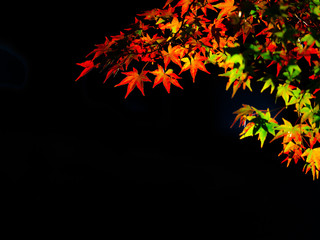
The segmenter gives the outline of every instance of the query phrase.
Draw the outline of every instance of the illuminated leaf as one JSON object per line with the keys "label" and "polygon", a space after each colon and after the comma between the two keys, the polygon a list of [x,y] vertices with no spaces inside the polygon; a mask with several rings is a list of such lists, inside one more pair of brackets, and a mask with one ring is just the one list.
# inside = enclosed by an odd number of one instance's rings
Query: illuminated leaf
{"label": "illuminated leaf", "polygon": [[[272,79],[270,78],[266,80],[264,85],[262,89],[261,88],[261,93],[266,89],[269,87],[271,88],[270,93],[271,95],[275,88],[275,85]],[[259,80],[262,81],[263,81],[264,78],[263,78],[261,79]]]}
{"label": "illuminated leaf", "polygon": [[181,0],[177,3],[176,7],[180,7],[181,5],[182,9],[181,12],[181,16],[183,16],[187,11],[191,3],[192,5],[193,1],[194,0]]}
{"label": "illuminated leaf", "polygon": [[223,16],[227,15],[236,9],[236,6],[234,6],[234,0],[225,0],[225,2],[224,3],[220,3],[212,6],[219,9],[221,9],[217,18],[218,19],[222,18]]}
{"label": "illuminated leaf", "polygon": [[181,47],[178,45],[172,48],[172,47],[170,44],[168,47],[168,52],[164,51],[164,50],[161,52],[164,59],[165,69],[167,69],[167,67],[170,62],[171,61],[178,65],[182,68],[180,57],[181,58],[183,57],[185,53],[185,49]]}
{"label": "illuminated leaf", "polygon": [[77,63],[77,65],[78,65],[85,68],[81,73],[77,79],[74,81],[77,81],[82,77],[92,70],[94,68],[98,68],[99,66],[99,64],[96,65],[92,62],[94,61],[89,60],[87,61],[86,61],[82,63]]}
{"label": "illuminated leaf", "polygon": [[320,148],[316,148],[312,149],[308,148],[301,156],[303,157],[307,157],[306,160],[306,164],[304,168],[304,169],[306,172],[307,173],[310,169],[311,171],[313,176],[313,180],[315,180],[315,178],[319,179],[320,161]]}
{"label": "illuminated leaf", "polygon": [[194,57],[194,58],[191,56],[181,59],[181,61],[185,62],[184,66],[182,68],[180,73],[190,69],[190,72],[193,79],[193,82],[195,82],[195,78],[198,69],[207,73],[210,74],[205,67],[204,62],[206,59],[207,61],[207,57],[201,56],[200,53],[197,53]]}
{"label": "illuminated leaf", "polygon": [[284,154],[288,155],[281,163],[287,162],[287,167],[288,167],[293,159],[296,164],[297,164],[298,160],[301,159],[302,151],[300,146],[292,141],[288,142],[290,143],[284,143],[284,150],[278,155]]}
{"label": "illuminated leaf", "polygon": [[276,98],[281,97],[282,97],[285,102],[286,105],[288,105],[289,101],[289,97],[292,96],[293,96],[292,90],[294,87],[288,84],[279,84],[277,88],[277,91]]}
{"label": "illuminated leaf", "polygon": [[[309,46],[308,47],[307,41],[303,48],[303,46],[301,44],[297,46],[297,47],[292,50],[296,52],[297,52],[297,60],[301,59],[303,56],[309,64],[310,67],[311,65],[311,55],[314,54],[318,54],[319,52],[320,51],[316,48],[313,48],[314,42]],[[300,71],[301,73],[301,68]]]}
{"label": "illuminated leaf", "polygon": [[300,125],[294,126],[288,121],[286,119],[282,119],[284,123],[285,124],[279,125],[276,128],[277,132],[278,131],[274,138],[271,141],[271,142],[281,137],[283,137],[283,143],[287,143],[292,141],[293,139],[297,144],[301,144],[302,140],[302,131],[304,126]]}
{"label": "illuminated leaf", "polygon": [[138,88],[144,96],[144,82],[151,82],[151,80],[146,76],[147,72],[148,71],[143,71],[139,74],[137,70],[138,69],[133,68],[133,71],[129,72],[124,72],[122,73],[128,76],[122,80],[119,84],[115,85],[115,87],[123,85],[128,84],[127,91],[125,98],[127,98],[127,97],[133,89],[137,86]]}
{"label": "illuminated leaf", "polygon": [[233,114],[237,114],[233,123],[231,126],[232,127],[235,123],[236,122],[240,119],[240,126],[243,125],[245,125],[248,116],[252,116],[255,111],[258,110],[248,105],[244,104],[243,103],[243,107],[234,112],[233,113]]}
{"label": "illuminated leaf", "polygon": [[114,42],[113,41],[109,41],[109,40],[106,36],[105,39],[106,37],[105,43],[96,45],[97,48],[91,52],[85,57],[87,57],[94,53],[95,53],[94,57],[93,57],[92,61],[98,57],[103,54],[106,54],[108,51],[110,47]]}
{"label": "illuminated leaf", "polygon": [[145,18],[143,19],[150,20],[156,20],[159,15],[160,10],[158,9],[154,9],[146,11],[145,12],[141,14],[136,14],[139,16],[145,16]]}
{"label": "illuminated leaf", "polygon": [[167,0],[163,8],[165,8],[174,0]]}
{"label": "illuminated leaf", "polygon": [[158,69],[154,71],[149,72],[153,74],[156,76],[153,87],[154,87],[160,83],[162,82],[168,93],[170,93],[170,89],[171,83],[176,86],[182,89],[183,89],[182,87],[177,80],[182,78],[180,77],[174,73],[172,69],[169,69],[165,72],[162,66],[160,65],[158,65]]}

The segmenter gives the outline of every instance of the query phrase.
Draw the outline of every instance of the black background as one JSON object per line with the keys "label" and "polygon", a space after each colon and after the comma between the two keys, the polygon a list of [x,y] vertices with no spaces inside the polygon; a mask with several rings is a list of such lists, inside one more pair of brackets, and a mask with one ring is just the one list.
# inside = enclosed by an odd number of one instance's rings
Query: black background
{"label": "black background", "polygon": [[[78,82],[73,82],[83,69],[75,64],[86,60],[84,56],[92,50],[94,45],[104,42],[104,36],[115,35],[133,21],[136,13],[162,6],[163,2],[145,1],[114,2],[107,4],[103,1],[90,1],[85,4],[75,3],[64,7],[57,3],[40,7],[30,4],[7,7],[12,13],[9,23],[3,27],[0,40],[1,156],[1,187],[6,199],[23,209],[28,209],[30,202],[47,210],[62,206],[66,213],[89,215],[94,219],[103,218],[96,227],[116,230],[120,234],[133,231],[138,234],[149,231],[156,235],[181,226],[192,226],[185,233],[192,231],[199,225],[212,236],[223,231],[227,239],[232,236],[245,236],[251,239],[302,239],[311,239],[318,222],[319,182],[301,172],[303,164],[292,165],[288,168],[279,162],[284,158],[277,156],[281,149],[280,141],[269,144],[267,140],[262,150],[256,137],[240,140],[238,134],[242,131],[236,125],[230,130],[234,117],[232,113],[243,104],[250,104],[262,109],[279,107],[272,96],[242,90],[231,100],[231,92],[225,92],[225,79],[217,77],[221,70],[208,66],[212,75],[199,71],[194,84],[189,72],[183,73],[180,82],[184,90],[172,86],[170,96],[161,85],[153,89],[151,84],[145,86],[145,97],[136,89],[124,100],[126,87],[112,87],[124,77],[120,74],[103,84],[104,76],[96,72],[92,72]],[[26,6],[33,11],[25,11]]]}

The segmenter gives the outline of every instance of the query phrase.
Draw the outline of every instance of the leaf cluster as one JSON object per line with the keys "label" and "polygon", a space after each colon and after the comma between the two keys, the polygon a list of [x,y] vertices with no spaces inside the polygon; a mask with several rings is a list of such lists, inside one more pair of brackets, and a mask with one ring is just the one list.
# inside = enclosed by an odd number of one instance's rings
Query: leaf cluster
{"label": "leaf cluster", "polygon": [[[240,88],[253,91],[252,82],[260,83],[261,88],[257,90],[262,92],[270,88],[270,94],[274,94],[276,101],[282,101],[284,107],[280,111],[294,112],[296,119],[284,119],[282,124],[275,120],[279,112],[273,118],[270,110],[259,110],[246,104],[236,112],[236,118],[244,128],[240,138],[257,135],[262,147],[269,133],[274,137],[271,141],[282,138],[283,153],[288,164],[293,160],[297,163],[300,159],[305,162],[305,172],[311,171],[314,179],[319,177],[320,163],[320,130],[320,0],[238,0],[167,0],[162,9],[156,8],[137,15],[134,22],[116,36],[107,37],[104,43],[96,45],[95,49],[86,56],[92,58],[78,65],[84,68],[77,80],[96,68],[106,72],[105,82],[119,72],[127,76],[116,86],[128,85],[125,98],[137,87],[144,96],[144,83],[153,82],[153,87],[163,84],[167,92],[170,93],[171,84],[182,89],[181,80],[181,72],[189,71],[194,83],[199,70],[210,74],[206,67],[207,63],[217,65],[225,71],[220,76],[227,79],[226,90],[231,89],[233,97]],[[131,65],[140,65],[139,71]]]}

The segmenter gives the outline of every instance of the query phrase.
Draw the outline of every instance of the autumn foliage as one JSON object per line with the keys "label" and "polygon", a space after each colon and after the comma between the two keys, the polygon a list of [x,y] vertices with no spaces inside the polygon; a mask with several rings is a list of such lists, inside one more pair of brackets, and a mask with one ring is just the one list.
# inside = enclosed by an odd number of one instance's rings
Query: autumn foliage
{"label": "autumn foliage", "polygon": [[[243,130],[240,138],[257,135],[262,147],[268,135],[274,136],[271,141],[282,139],[283,149],[279,155],[284,155],[283,161],[288,165],[292,162],[304,161],[305,165],[303,171],[312,173],[313,179],[319,178],[320,162],[320,17],[320,0],[299,1],[295,0],[224,0],[167,0],[162,9],[153,9],[137,15],[135,22],[115,36],[107,37],[104,43],[96,45],[95,49],[86,56],[92,59],[78,64],[84,68],[77,80],[93,69],[98,68],[106,73],[105,81],[119,72],[125,75],[122,81],[114,86],[128,85],[125,98],[137,87],[144,96],[144,84],[153,83],[153,87],[163,84],[168,94],[172,85],[184,89],[180,84],[182,72],[189,71],[194,82],[199,70],[210,74],[205,65],[210,64],[218,65],[224,72],[218,76],[227,79],[226,89],[232,89],[232,97],[240,88],[263,92],[268,88],[277,101],[282,101],[284,108],[278,111],[261,110],[246,104],[236,112],[235,122],[239,120]],[[274,120],[282,111],[293,112],[296,117],[288,120],[283,118],[281,123]],[[252,82],[260,82],[261,89],[251,89]]]}

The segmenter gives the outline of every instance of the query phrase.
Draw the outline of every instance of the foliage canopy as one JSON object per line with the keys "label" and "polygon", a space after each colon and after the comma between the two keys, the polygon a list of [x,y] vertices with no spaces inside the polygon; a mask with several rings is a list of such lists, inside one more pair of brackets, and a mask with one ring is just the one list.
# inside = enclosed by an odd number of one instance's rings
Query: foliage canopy
{"label": "foliage canopy", "polygon": [[[115,36],[107,37],[104,43],[96,45],[95,49],[86,56],[92,59],[77,64],[84,68],[77,80],[96,67],[106,72],[105,82],[120,71],[126,76],[117,86],[127,85],[127,92],[125,98],[137,87],[144,96],[144,82],[153,82],[153,87],[162,83],[169,94],[171,84],[182,89],[180,73],[189,71],[194,82],[199,70],[210,74],[206,67],[207,63],[217,65],[225,71],[218,76],[227,78],[226,90],[231,89],[233,97],[240,88],[252,90],[251,82],[261,82],[261,93],[270,87],[270,94],[274,94],[276,100],[281,99],[284,107],[272,118],[270,110],[259,110],[253,106],[245,105],[235,112],[236,116],[235,121],[240,121],[240,126],[244,127],[240,138],[257,135],[262,147],[269,133],[273,136],[273,140],[282,139],[283,149],[279,155],[285,155],[284,161],[288,166],[293,159],[296,164],[301,159],[305,164],[303,171],[312,173],[313,179],[319,178],[320,162],[320,10],[320,0],[238,0],[167,0],[162,10],[157,8],[138,14],[133,24]],[[276,122],[275,117],[283,110],[294,113],[295,119],[282,119],[282,123]],[[141,62],[139,70],[131,66]]]}

